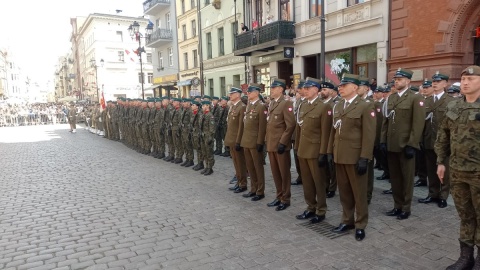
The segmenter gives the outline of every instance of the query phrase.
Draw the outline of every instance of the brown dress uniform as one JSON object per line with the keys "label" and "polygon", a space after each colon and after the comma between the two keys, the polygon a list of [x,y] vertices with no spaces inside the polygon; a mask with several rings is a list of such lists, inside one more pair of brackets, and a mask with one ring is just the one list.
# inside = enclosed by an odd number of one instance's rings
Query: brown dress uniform
{"label": "brown dress uniform", "polygon": [[301,105],[299,112],[299,118],[298,120],[300,128],[298,135],[298,154],[302,178],[305,202],[307,203],[307,211],[315,213],[319,216],[324,216],[327,210],[326,197],[326,179],[325,170],[320,170],[318,163],[318,159],[320,155],[326,155],[332,124],[332,112],[326,104],[325,104],[317,97],[313,102],[307,101]]}
{"label": "brown dress uniform", "polygon": [[231,155],[235,170],[235,174],[237,178],[238,188],[247,188],[247,176],[246,163],[245,158],[244,151],[241,149],[236,150],[236,144],[240,145],[242,138],[244,128],[244,124],[243,119],[245,114],[246,106],[240,99],[237,103],[232,105],[229,109],[227,119],[227,129],[224,141],[225,146],[230,147],[230,155]]}
{"label": "brown dress uniform", "polygon": [[[367,200],[368,172],[361,175],[357,172],[356,165],[358,161],[362,158],[369,160],[373,159],[373,152],[376,128],[376,114],[372,102],[367,102],[358,96],[345,108],[346,99],[341,101],[334,107],[334,112],[333,121],[335,129],[334,134],[333,153],[337,176],[337,182],[343,211],[342,218],[342,223],[348,225],[355,225],[355,229],[365,229],[368,222],[368,205]],[[356,213],[356,219],[354,219],[354,213]]]}
{"label": "brown dress uniform", "polygon": [[257,152],[257,145],[264,145],[266,129],[266,123],[267,111],[263,103],[258,99],[257,101],[248,103],[244,117],[244,125],[243,134],[241,142],[241,145],[244,149],[246,164],[251,180],[251,188],[250,192],[262,196],[264,195],[265,175],[263,164],[263,151]]}
{"label": "brown dress uniform", "polygon": [[[292,134],[295,128],[295,120],[293,110],[293,103],[284,99],[282,96],[277,101],[273,100],[270,102],[269,111],[267,119],[266,138],[266,148],[270,162],[270,165],[276,189],[276,197],[279,202],[286,204],[290,204],[290,200],[291,194],[290,190],[291,184],[291,174],[290,170],[291,166],[291,157],[290,153],[291,145],[291,140]],[[285,145],[285,151],[281,154],[277,152],[280,144]]]}
{"label": "brown dress uniform", "polygon": [[[326,191],[329,192],[335,192],[337,189],[337,179],[336,174],[335,167],[329,165],[326,169]],[[327,102],[323,102],[328,105],[333,112],[333,107],[337,104],[338,100],[335,98],[330,98]],[[333,142],[333,134],[331,134],[329,140],[331,142]],[[332,131],[334,132],[333,128]]]}
{"label": "brown dress uniform", "polygon": [[437,174],[437,156],[434,149],[435,142],[439,128],[444,119],[447,106],[450,102],[456,99],[445,93],[443,93],[441,97],[437,100],[435,95],[430,97],[426,101],[426,115],[424,133],[424,145],[428,178],[429,197],[436,199],[447,200],[450,190],[450,186],[448,164],[448,158],[445,158],[445,164],[447,171],[443,180],[443,184],[441,184]]}
{"label": "brown dress uniform", "polygon": [[302,182],[301,179],[301,171],[298,158],[298,154],[297,152],[299,143],[300,133],[300,127],[298,124],[299,114],[299,110],[302,104],[306,102],[306,98],[301,98],[295,102],[294,110],[294,114],[296,122],[295,129],[292,137],[293,139],[293,144],[295,165],[298,176],[298,182],[295,182],[295,184],[298,184]]}
{"label": "brown dress uniform", "polygon": [[[413,184],[415,173],[415,157],[407,158],[405,151],[408,146],[415,149],[420,149],[419,145],[423,132],[425,117],[425,101],[423,96],[417,94],[407,88],[407,89],[396,94],[389,96],[387,106],[386,116],[383,121],[381,138],[380,143],[385,144],[388,151],[387,155],[388,159],[391,181],[394,203],[394,208],[400,211],[405,212],[409,215],[411,210],[411,204],[413,193]],[[399,93],[403,93],[400,97]]]}

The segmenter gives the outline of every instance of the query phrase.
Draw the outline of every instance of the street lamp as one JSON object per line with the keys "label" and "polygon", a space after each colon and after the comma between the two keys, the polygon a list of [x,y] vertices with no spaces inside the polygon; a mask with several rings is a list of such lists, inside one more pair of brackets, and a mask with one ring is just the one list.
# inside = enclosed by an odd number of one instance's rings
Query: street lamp
{"label": "street lamp", "polygon": [[[91,65],[91,67],[95,69],[96,85],[96,90],[97,100],[99,103],[99,95],[98,78],[98,74],[97,69],[99,66],[96,65],[96,61],[93,57],[90,61]],[[104,61],[102,58],[100,61],[100,67],[102,67],[104,66]]]}
{"label": "street lamp", "polygon": [[140,66],[141,70],[141,81],[142,99],[145,99],[144,88],[144,77],[143,70],[142,55],[145,51],[144,47],[141,46],[141,38],[145,38],[148,41],[153,31],[153,23],[149,22],[146,28],[145,29],[145,37],[139,32],[140,26],[140,24],[136,21],[134,21],[128,28],[128,30],[132,39],[138,41],[138,48],[135,52],[139,57]]}

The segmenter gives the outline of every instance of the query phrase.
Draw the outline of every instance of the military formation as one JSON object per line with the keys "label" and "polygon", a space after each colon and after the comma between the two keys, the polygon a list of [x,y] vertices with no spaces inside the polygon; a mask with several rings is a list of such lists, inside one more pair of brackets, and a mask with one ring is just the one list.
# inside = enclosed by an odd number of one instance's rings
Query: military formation
{"label": "military formation", "polygon": [[[184,99],[163,97],[144,100],[120,99],[116,102],[108,102],[105,110],[95,109],[90,117],[99,132],[109,139],[122,141],[131,148],[141,153],[199,171],[206,176],[212,174],[216,155],[231,157],[235,173],[230,190],[254,201],[262,200],[265,196],[265,156],[268,156],[277,196],[266,205],[281,211],[291,206],[291,185],[302,185],[306,207],[296,218],[316,223],[324,221],[327,210],[327,199],[335,196],[338,189],[343,212],[339,225],[333,229],[336,234],[355,229],[355,239],[361,241],[366,237],[365,230],[368,223],[368,206],[372,200],[374,168],[383,170],[383,175],[377,180],[390,180],[392,189],[382,192],[393,196],[393,208],[384,214],[400,220],[408,219],[411,214],[411,207],[415,177],[427,180],[429,195],[418,202],[427,204],[435,202],[440,209],[447,206],[446,200],[451,193],[462,221],[460,239],[462,254],[458,262],[447,269],[469,269],[475,262],[480,268],[480,261],[474,261],[473,246],[480,245],[480,226],[477,222],[480,171],[479,140],[478,131],[480,127],[480,67],[472,66],[463,71],[461,85],[447,83],[450,76],[437,72],[419,87],[411,86],[412,70],[399,68],[395,73],[392,83],[372,89],[367,79],[354,74],[345,74],[338,86],[311,77],[300,81],[296,90],[296,98],[291,99],[285,94],[286,82],[280,79],[272,80],[269,101],[264,103],[261,85],[250,84],[244,97],[242,89],[231,87],[228,97],[213,97],[207,96]],[[290,170],[293,162],[299,177],[292,182]]]}

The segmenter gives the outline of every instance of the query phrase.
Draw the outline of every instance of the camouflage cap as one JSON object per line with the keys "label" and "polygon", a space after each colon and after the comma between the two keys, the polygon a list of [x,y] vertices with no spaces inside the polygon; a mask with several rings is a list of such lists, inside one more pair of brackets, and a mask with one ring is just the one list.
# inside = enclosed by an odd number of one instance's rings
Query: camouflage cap
{"label": "camouflage cap", "polygon": [[475,66],[470,66],[463,70],[461,74],[462,76],[465,75],[471,75],[480,76],[480,66],[477,66],[473,65]]}
{"label": "camouflage cap", "polygon": [[402,77],[410,79],[412,78],[413,72],[412,70],[399,68],[396,72],[394,76],[394,78],[402,78]]}

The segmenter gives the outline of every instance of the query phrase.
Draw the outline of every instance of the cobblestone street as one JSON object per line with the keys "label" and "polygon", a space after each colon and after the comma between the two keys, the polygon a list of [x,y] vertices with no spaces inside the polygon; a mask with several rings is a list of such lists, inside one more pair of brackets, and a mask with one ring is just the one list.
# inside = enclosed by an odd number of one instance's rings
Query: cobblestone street
{"label": "cobblestone street", "polygon": [[[302,186],[292,186],[292,206],[280,213],[265,205],[275,197],[274,186],[268,163],[266,169],[266,198],[256,203],[228,190],[228,182],[234,174],[231,159],[217,156],[213,175],[205,176],[193,170],[137,153],[118,142],[108,140],[79,128],[76,134],[69,133],[67,125],[0,128],[1,185],[0,194],[0,269],[258,269],[443,269],[457,259],[459,254],[458,235],[459,221],[451,199],[447,208],[441,209],[434,204],[429,205],[417,204],[417,199],[427,196],[426,187],[416,188],[411,217],[403,222],[383,214],[394,206],[391,196],[380,193],[390,185],[387,181],[376,181],[365,241],[356,242],[352,233],[332,239],[304,226],[294,217],[305,209]],[[328,201],[327,223],[337,226],[340,221],[341,209],[338,194]]]}

